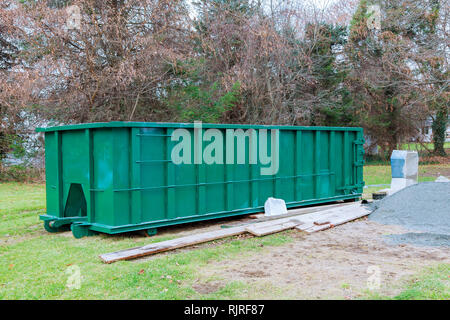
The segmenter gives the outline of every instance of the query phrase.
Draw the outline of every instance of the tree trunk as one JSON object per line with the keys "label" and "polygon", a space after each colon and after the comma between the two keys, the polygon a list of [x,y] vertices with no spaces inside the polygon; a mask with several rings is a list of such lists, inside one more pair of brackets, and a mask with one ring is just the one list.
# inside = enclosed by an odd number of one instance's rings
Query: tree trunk
{"label": "tree trunk", "polygon": [[448,119],[448,108],[445,103],[441,108],[439,108],[437,112],[434,120],[432,126],[433,133],[434,153],[436,155],[442,156],[446,156],[445,148],[444,147],[446,136],[446,131]]}

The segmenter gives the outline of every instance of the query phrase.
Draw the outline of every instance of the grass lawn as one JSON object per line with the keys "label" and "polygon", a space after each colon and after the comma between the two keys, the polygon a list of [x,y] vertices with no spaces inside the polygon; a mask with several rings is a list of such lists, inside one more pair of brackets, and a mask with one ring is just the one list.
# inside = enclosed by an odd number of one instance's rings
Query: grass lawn
{"label": "grass lawn", "polygon": [[[364,198],[371,198],[371,193],[382,189],[389,188],[391,180],[391,167],[388,165],[365,165],[364,168],[364,179],[366,188],[364,188]],[[434,181],[440,174],[450,177],[450,164],[434,164],[430,165],[423,165],[419,166],[419,182]]]}
{"label": "grass lawn", "polygon": [[[200,294],[192,288],[198,276],[198,270],[210,262],[218,262],[255,253],[267,246],[283,246],[294,240],[290,231],[260,238],[232,238],[213,245],[201,246],[192,250],[181,250],[168,254],[159,255],[152,258],[119,262],[107,266],[98,259],[99,254],[169,239],[169,236],[159,235],[149,238],[133,235],[108,236],[102,235],[78,239],[73,238],[70,232],[55,234],[46,233],[38,218],[39,214],[45,213],[45,185],[33,184],[3,183],[0,188],[0,299],[221,299],[238,298],[245,285],[238,281],[231,282],[217,291],[209,294]],[[449,265],[444,264],[418,275],[413,282],[405,282],[403,291],[398,298],[411,299],[417,298],[448,299],[448,283]],[[388,184],[390,180],[390,168],[386,166],[366,166],[364,172],[366,184]],[[422,181],[434,180],[435,171],[432,165],[420,167]],[[79,289],[66,287],[78,270],[81,277],[81,285]],[[368,295],[367,298],[387,298]],[[371,188],[365,190],[368,195]]]}
{"label": "grass lawn", "polygon": [[[191,288],[197,277],[196,271],[211,260],[219,261],[259,250],[265,246],[278,246],[292,241],[289,235],[285,233],[265,237],[241,240],[234,238],[219,245],[193,250],[186,250],[173,254],[156,256],[155,259],[119,262],[109,265],[103,264],[97,256],[102,253],[123,249],[169,239],[163,236],[146,237],[133,235],[110,236],[102,235],[80,239],[74,239],[70,232],[55,234],[46,233],[37,216],[45,212],[45,185],[34,185],[11,183],[0,184],[0,299],[187,299],[224,299],[236,297],[243,284],[233,281],[215,293],[202,295]],[[69,289],[66,284],[78,269],[81,276],[81,289]]]}
{"label": "grass lawn", "polygon": [[424,269],[423,271],[412,277],[402,282],[403,289],[399,294],[393,297],[384,296],[367,292],[365,296],[366,299],[382,299],[405,300],[422,300],[426,299],[431,300],[450,300],[450,264],[438,264],[438,265]]}
{"label": "grass lawn", "polygon": [[[433,150],[434,144],[432,143],[425,143],[422,145],[418,143],[407,143],[401,146],[401,150],[423,151],[427,150],[425,149],[432,150]],[[450,142],[445,142],[444,145],[444,149],[450,149]],[[424,147],[425,145],[426,149]]]}

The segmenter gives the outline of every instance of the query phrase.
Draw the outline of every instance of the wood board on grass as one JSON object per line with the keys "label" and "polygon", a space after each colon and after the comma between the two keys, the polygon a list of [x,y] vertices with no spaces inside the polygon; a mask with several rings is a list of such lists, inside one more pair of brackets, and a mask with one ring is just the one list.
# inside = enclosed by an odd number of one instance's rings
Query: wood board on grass
{"label": "wood board on grass", "polygon": [[[247,232],[246,226],[239,226],[202,233],[196,234],[175,239],[155,243],[141,247],[132,248],[110,253],[103,254],[99,256],[102,261],[106,263],[110,263],[122,260],[127,260],[149,255],[171,250],[192,245],[206,242],[232,236],[238,235]],[[257,223],[253,225],[260,229],[269,227],[273,225],[275,220]],[[278,219],[276,220],[276,224],[284,224],[289,222],[295,217],[288,217],[290,218]],[[289,228],[293,228],[300,223],[289,225]],[[266,234],[282,231],[283,230],[273,231]],[[268,230],[264,230],[264,232],[268,232]]]}
{"label": "wood board on grass", "polygon": [[261,236],[293,228],[310,233],[324,230],[343,223],[360,218],[369,214],[370,210],[366,207],[362,206],[358,203],[341,207],[330,208],[325,210],[308,214],[301,214],[284,218],[261,222],[245,226],[240,226],[191,235],[179,238],[151,244],[142,247],[138,247],[100,255],[100,259],[106,263],[111,263],[116,261],[132,259],[197,244],[241,234],[249,232],[257,236]]}
{"label": "wood board on grass", "polygon": [[326,210],[354,205],[354,203],[334,203],[336,204],[322,205],[314,207],[300,208],[289,209],[287,214],[283,214],[275,216],[266,216],[262,213],[250,215],[249,218],[254,219],[253,221],[245,223],[239,222],[235,224],[228,224],[223,227],[230,227],[241,226],[243,225],[263,222],[274,220],[277,220],[283,218],[294,217],[300,215],[304,215],[318,212],[322,212]]}
{"label": "wood board on grass", "polygon": [[138,247],[105,254],[99,256],[102,261],[106,263],[111,263],[117,261],[131,259],[144,256],[188,246],[201,243],[232,236],[238,235],[246,232],[245,227],[237,227],[233,228],[222,229],[203,233],[196,234],[174,239],[151,244],[142,247]]}
{"label": "wood board on grass", "polygon": [[[328,229],[338,225],[344,224],[344,223],[358,219],[368,215],[371,212],[369,208],[359,205],[361,206],[356,206],[352,208],[348,208],[349,210],[342,210],[339,214],[335,214],[324,219],[319,220],[319,224],[314,221],[312,225],[305,224],[294,227],[298,230],[303,231],[310,233],[316,232]],[[326,220],[328,220],[328,223],[320,223]]]}
{"label": "wood board on grass", "polygon": [[276,223],[276,221],[271,225],[262,226],[258,226],[258,224],[256,224],[246,227],[246,231],[256,236],[263,236],[275,233],[294,228],[302,223],[301,221],[293,219],[290,220],[292,221],[288,221],[283,223]]}

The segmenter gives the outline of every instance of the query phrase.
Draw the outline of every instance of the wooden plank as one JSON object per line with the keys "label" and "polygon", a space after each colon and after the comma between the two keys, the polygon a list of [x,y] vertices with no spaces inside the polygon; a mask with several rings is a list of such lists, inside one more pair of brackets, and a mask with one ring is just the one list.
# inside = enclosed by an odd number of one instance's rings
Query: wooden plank
{"label": "wooden plank", "polygon": [[320,231],[328,229],[333,227],[334,225],[330,223],[326,224],[320,225],[315,225],[309,228],[302,230],[308,233],[311,233]]}
{"label": "wooden plank", "polygon": [[[192,235],[139,247],[119,251],[105,254],[99,256],[102,261],[106,263],[111,263],[117,261],[131,259],[167,251],[192,245],[241,234],[248,232],[260,236],[294,228],[310,233],[326,229],[364,216],[370,213],[369,209],[358,204],[344,206],[307,214],[299,214],[295,216],[261,222],[250,225],[228,228],[202,233]],[[319,221],[328,219],[331,223],[320,225],[313,224],[315,221]]]}
{"label": "wooden plank", "polygon": [[329,209],[334,208],[344,207],[354,205],[353,203],[337,203],[339,204],[324,205],[316,207],[304,208],[290,209],[287,214],[285,214],[274,216],[266,216],[262,213],[249,215],[248,217],[256,220],[245,223],[239,222],[235,224],[224,225],[225,227],[229,227],[240,226],[246,224],[251,224],[280,219],[282,218],[295,217],[299,215],[304,215],[316,212],[324,212]]}
{"label": "wooden plank", "polygon": [[[241,234],[246,232],[246,226],[237,226],[239,227],[226,228],[214,231],[203,233],[193,235],[156,243],[145,246],[104,254],[99,256],[102,261],[106,263],[110,263],[122,260],[127,260],[175,249],[192,245]],[[254,224],[259,229],[273,225],[274,225],[274,221],[267,221]],[[281,224],[289,222],[294,218],[290,217],[288,218],[278,219],[275,224]],[[302,223],[300,221],[296,224]],[[296,227],[293,226],[289,228]]]}
{"label": "wooden plank", "polygon": [[299,225],[304,223],[300,221],[294,219],[292,220],[287,222],[281,223],[275,223],[272,225],[265,226],[261,227],[262,226],[258,227],[258,224],[253,225],[246,227],[246,231],[258,237],[279,232],[286,230],[291,229]]}
{"label": "wooden plank", "polygon": [[166,251],[206,242],[227,237],[238,235],[246,232],[245,227],[236,227],[234,228],[222,229],[214,231],[197,234],[151,244],[142,247],[138,247],[105,254],[99,256],[102,261],[106,263],[110,263],[122,260],[127,260]]}
{"label": "wooden plank", "polygon": [[330,222],[329,220],[331,219],[320,219],[313,222],[315,223],[313,224],[318,225],[322,225],[329,224]]}
{"label": "wooden plank", "polygon": [[307,225],[301,225],[296,227],[297,230],[304,231],[310,233],[321,231],[339,225],[355,220],[368,215],[370,211],[367,207],[359,206],[360,207],[352,208],[354,209],[349,211],[340,213],[339,215],[335,215],[329,219],[329,223],[318,225],[314,222],[308,229]]}
{"label": "wooden plank", "polygon": [[268,218],[269,219],[274,219],[280,217],[289,216],[293,216],[299,214],[304,214],[316,212],[321,212],[334,208],[339,208],[354,205],[354,203],[333,203],[335,204],[322,205],[313,207],[305,208],[300,207],[300,208],[289,209],[287,214],[271,217],[264,217],[264,219]]}
{"label": "wooden plank", "polygon": [[363,211],[362,211],[359,213],[351,214],[353,215],[344,216],[332,221],[331,224],[335,225],[333,226],[339,225],[355,220],[366,216],[370,214],[370,210],[366,209]]}
{"label": "wooden plank", "polygon": [[311,222],[307,222],[300,225],[298,225],[294,228],[300,231],[304,231],[314,226],[314,223]]}

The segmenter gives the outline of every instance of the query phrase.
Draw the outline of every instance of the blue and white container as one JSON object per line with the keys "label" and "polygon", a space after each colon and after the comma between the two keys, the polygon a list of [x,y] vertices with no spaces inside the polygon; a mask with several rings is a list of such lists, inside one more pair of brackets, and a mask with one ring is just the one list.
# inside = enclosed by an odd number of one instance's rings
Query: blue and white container
{"label": "blue and white container", "polygon": [[391,189],[391,193],[395,192],[406,187],[418,183],[418,167],[419,159],[417,151],[398,150],[394,150],[391,156],[391,168],[392,174]]}

